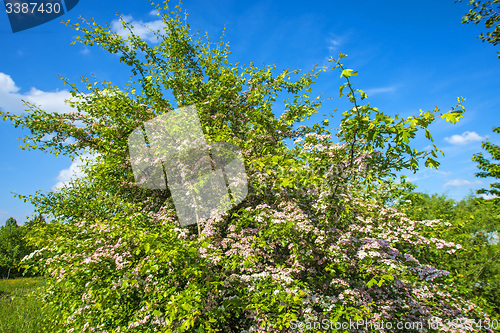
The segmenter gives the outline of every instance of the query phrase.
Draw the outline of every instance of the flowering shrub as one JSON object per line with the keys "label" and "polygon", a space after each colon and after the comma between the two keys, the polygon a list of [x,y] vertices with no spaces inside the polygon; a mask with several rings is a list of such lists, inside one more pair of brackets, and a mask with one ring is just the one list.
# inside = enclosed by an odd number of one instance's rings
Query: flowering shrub
{"label": "flowering shrub", "polygon": [[498,258],[500,244],[495,243],[495,237],[490,237],[498,227],[500,208],[494,201],[476,197],[470,196],[457,202],[443,195],[430,195],[419,193],[409,193],[408,200],[402,200],[398,208],[413,219],[441,219],[448,221],[429,227],[424,227],[420,232],[430,238],[441,238],[454,242],[460,243],[459,249],[447,258],[442,258],[442,251],[431,248],[421,248],[415,255],[430,264],[438,266],[454,273],[453,288],[470,298],[485,308],[490,308],[491,316],[498,318],[500,311],[500,299],[498,299],[498,290],[500,283],[500,274]]}
{"label": "flowering shrub", "polygon": [[[51,332],[264,332],[318,331],[315,322],[339,323],[362,320],[369,326],[349,327],[350,332],[368,332],[381,321],[422,323],[420,330],[460,332],[475,330],[447,320],[457,318],[468,322],[489,319],[488,314],[450,289],[447,280],[450,273],[420,262],[411,253],[416,247],[433,247],[447,254],[460,249],[460,245],[419,234],[420,226],[443,223],[439,221],[413,221],[386,203],[397,198],[398,188],[392,181],[394,170],[417,169],[419,160],[427,157],[425,165],[439,165],[430,156],[440,150],[419,152],[408,145],[420,128],[432,139],[426,127],[437,118],[438,109],[405,119],[385,115],[374,107],[357,105],[367,94],[353,87],[349,79],[357,74],[333,59],[346,82],[341,87],[354,106],[343,114],[336,144],[326,126],[328,121],[312,126],[295,126],[316,112],[321,102],[306,95],[320,71],[273,74],[275,69],[230,67],[224,42],[215,46],[205,39],[193,40],[179,10],[168,14],[158,6],[166,31],[157,34],[159,46],[150,47],[131,31],[127,40],[90,20],[86,26],[73,25],[85,34],[79,40],[88,45],[98,44],[111,52],[121,54],[120,60],[130,66],[137,77],[134,87],[123,91],[106,82],[103,89],[84,80],[86,94],[72,84],[74,114],[50,114],[32,106],[28,115],[16,116],[1,112],[17,126],[26,126],[33,132],[28,147],[76,156],[85,150],[95,157],[86,166],[86,176],[57,191],[25,197],[54,221],[38,226],[31,236],[31,242],[40,249],[24,259],[25,264],[44,273],[49,279],[46,302],[60,311],[45,324]],[[127,151],[127,137],[139,124],[172,109],[172,104],[179,106],[195,104],[208,142],[226,141],[236,144],[243,152],[249,185],[248,198],[229,211],[200,222],[198,226],[181,228],[169,190],[146,190],[135,184]],[[278,119],[271,108],[279,91],[287,91],[294,99]],[[459,119],[462,111],[452,110],[439,116],[453,123]],[[164,90],[171,90],[175,100],[173,104],[162,95]],[[286,139],[296,142],[291,148],[286,145]],[[45,134],[56,132],[49,140]],[[64,140],[74,138],[73,145]],[[387,330],[409,331],[404,328]]]}

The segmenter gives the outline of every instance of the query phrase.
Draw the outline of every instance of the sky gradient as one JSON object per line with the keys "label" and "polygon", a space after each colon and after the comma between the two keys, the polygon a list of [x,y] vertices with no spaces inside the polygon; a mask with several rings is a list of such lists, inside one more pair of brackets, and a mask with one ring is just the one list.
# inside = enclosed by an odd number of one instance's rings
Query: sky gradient
{"label": "sky gradient", "polygon": [[[464,117],[455,125],[440,121],[430,127],[436,145],[446,153],[445,157],[440,157],[441,167],[437,170],[426,169],[423,165],[418,173],[406,173],[423,193],[446,193],[452,198],[458,200],[478,189],[489,186],[493,179],[481,179],[474,177],[477,167],[471,159],[473,154],[482,151],[480,143],[488,138],[494,143],[500,144],[500,135],[492,133],[492,128],[500,125],[500,63],[494,46],[476,39],[484,27],[461,24],[461,18],[468,9],[467,4],[450,1],[317,1],[312,5],[299,1],[195,1],[184,1],[183,7],[188,13],[188,22],[194,32],[208,33],[214,41],[218,40],[225,26],[226,39],[231,47],[230,61],[246,65],[252,62],[258,66],[276,64],[278,70],[286,68],[308,70],[315,65],[331,65],[326,59],[341,52],[349,55],[341,63],[359,72],[352,82],[358,88],[366,91],[370,104],[391,115],[419,115],[419,109],[426,111],[439,107],[443,112],[455,105],[459,96],[466,97]],[[144,25],[161,29],[161,22],[147,0],[113,1],[82,0],[76,7],[60,18],[29,30],[12,33],[7,16],[1,4],[0,23],[0,109],[18,114],[24,111],[21,99],[39,104],[47,111],[71,111],[63,101],[70,97],[68,87],[63,85],[60,76],[78,84],[80,76],[88,77],[92,75],[122,87],[129,80],[130,72],[115,56],[97,47],[88,48],[81,44],[69,45],[79,33],[62,24],[61,20],[77,22],[80,15],[102,24],[108,23],[118,33],[120,28],[116,13],[120,13],[135,25],[139,34],[152,42],[152,35]],[[14,197],[13,192],[26,195],[49,190],[67,181],[77,170],[78,162],[37,151],[22,151],[19,147],[22,143],[18,138],[28,133],[25,129],[15,128],[8,122],[0,121],[0,226],[12,215],[21,225],[34,208]],[[312,92],[333,98],[324,103],[316,120],[338,108],[338,116],[331,120],[333,127],[349,104],[338,98],[338,87],[344,82],[335,70],[322,73]],[[422,137],[414,142],[416,149],[423,149],[430,143]],[[282,106],[278,104],[274,113],[281,114]]]}

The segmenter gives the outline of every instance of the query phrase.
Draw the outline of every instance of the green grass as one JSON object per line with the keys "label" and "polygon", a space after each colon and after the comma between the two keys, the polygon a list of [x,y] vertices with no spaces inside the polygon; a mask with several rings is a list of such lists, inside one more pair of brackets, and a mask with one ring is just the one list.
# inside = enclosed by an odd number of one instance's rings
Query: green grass
{"label": "green grass", "polygon": [[15,279],[0,279],[0,333],[37,333],[44,332],[41,326],[42,320],[48,314],[42,309],[43,305],[40,293],[46,284],[44,278],[17,278]]}

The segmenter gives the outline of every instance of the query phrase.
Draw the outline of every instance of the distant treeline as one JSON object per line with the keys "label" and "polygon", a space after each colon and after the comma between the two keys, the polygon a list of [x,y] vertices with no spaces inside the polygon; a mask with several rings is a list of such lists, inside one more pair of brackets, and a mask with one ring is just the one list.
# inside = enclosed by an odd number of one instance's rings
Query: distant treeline
{"label": "distant treeline", "polygon": [[[27,237],[35,224],[40,223],[45,223],[45,219],[42,215],[38,215],[33,219],[20,226],[14,218],[10,217],[5,223],[5,225],[0,227],[0,277],[6,278],[23,276],[24,270],[20,268],[21,259],[35,250],[32,245],[28,244]],[[30,275],[33,273],[27,272],[24,275]]]}

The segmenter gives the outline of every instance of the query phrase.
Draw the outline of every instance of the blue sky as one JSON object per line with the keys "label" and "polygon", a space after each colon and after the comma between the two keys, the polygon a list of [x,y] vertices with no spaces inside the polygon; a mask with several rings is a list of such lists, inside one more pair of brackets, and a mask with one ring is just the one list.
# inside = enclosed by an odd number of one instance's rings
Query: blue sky
{"label": "blue sky", "polygon": [[[472,191],[488,186],[494,179],[475,179],[476,164],[470,160],[473,154],[482,151],[480,142],[489,137],[492,142],[500,145],[500,136],[493,133],[492,128],[500,125],[500,63],[493,45],[476,40],[483,27],[461,24],[461,17],[468,9],[467,4],[450,1],[316,1],[313,5],[298,1],[186,1],[182,6],[189,14],[188,21],[193,31],[207,32],[217,41],[225,25],[232,53],[231,60],[246,64],[252,62],[258,66],[276,64],[277,69],[309,69],[316,64],[325,66],[328,58],[342,52],[348,54],[343,64],[360,72],[353,83],[368,93],[370,104],[389,114],[418,115],[419,109],[428,110],[438,107],[445,111],[456,104],[457,97],[464,96],[466,111],[462,120],[454,125],[442,121],[431,126],[436,145],[444,151],[439,170],[422,169],[416,174],[408,174],[422,192],[445,193],[455,199],[461,199]],[[5,11],[0,11],[0,109],[20,114],[24,110],[21,99],[40,104],[45,110],[62,112],[70,110],[63,102],[70,96],[67,89],[59,79],[59,75],[77,83],[80,76],[89,77],[92,73],[100,80],[110,81],[122,87],[131,75],[126,66],[118,62],[118,57],[95,47],[87,48],[80,44],[69,45],[78,33],[61,23],[62,19],[77,22],[80,15],[116,27],[117,11],[137,26],[161,27],[147,0],[107,1],[82,0],[75,8],[60,18],[37,27],[12,34]],[[14,197],[12,193],[31,194],[38,190],[47,191],[68,180],[77,169],[78,162],[36,151],[21,151],[19,138],[27,134],[26,130],[15,128],[9,123],[0,120],[0,226],[11,215],[21,223],[33,212],[33,207]],[[343,83],[337,72],[330,71],[322,74],[313,91],[334,97],[325,103],[316,119],[322,119],[321,115],[339,107],[339,116],[332,120],[332,125],[349,105],[338,99],[338,86]],[[422,150],[429,144],[423,139],[418,139],[414,145]],[[143,27],[140,32],[146,39],[152,36]],[[277,105],[276,114],[282,112]]]}

